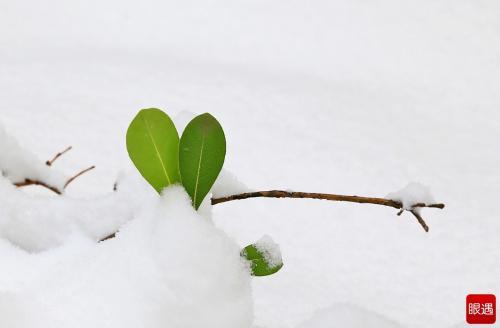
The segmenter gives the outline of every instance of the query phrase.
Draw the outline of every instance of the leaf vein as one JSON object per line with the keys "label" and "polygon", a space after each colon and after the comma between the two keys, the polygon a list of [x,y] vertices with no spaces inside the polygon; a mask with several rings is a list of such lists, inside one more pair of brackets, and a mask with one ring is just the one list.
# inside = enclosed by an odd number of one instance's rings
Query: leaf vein
{"label": "leaf vein", "polygon": [[143,122],[144,122],[149,136],[152,142],[159,160],[164,173],[167,179],[169,186],[171,183],[171,181],[167,172],[167,170],[159,151],[155,140],[151,132],[151,129],[147,120],[143,117]]}
{"label": "leaf vein", "polygon": [[202,140],[201,148],[197,171],[195,187],[193,201],[193,202],[196,207],[197,191],[198,193],[199,178],[201,169],[201,165],[203,154],[205,138],[203,135]]}

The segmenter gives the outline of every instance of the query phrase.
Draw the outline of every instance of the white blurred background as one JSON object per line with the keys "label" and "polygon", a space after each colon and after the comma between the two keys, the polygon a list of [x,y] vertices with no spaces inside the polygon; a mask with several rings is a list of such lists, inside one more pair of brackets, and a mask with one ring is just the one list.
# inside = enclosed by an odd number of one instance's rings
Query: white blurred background
{"label": "white blurred background", "polygon": [[500,147],[500,2],[492,0],[376,1],[233,1],[225,0],[197,1],[61,1],[0,0],[0,123],[43,160],[70,144],[76,148],[57,164],[69,173],[94,163],[98,168],[72,185],[68,192],[73,197],[88,197],[108,192],[121,169],[133,171],[125,149],[125,130],[138,109],[158,106],[173,116],[183,111],[213,113],[223,125],[229,145],[225,166],[252,188],[342,193],[382,197],[414,180],[430,186],[437,200],[446,203],[447,209],[422,211],[431,229],[427,235],[409,214],[397,218],[393,209],[307,200],[249,200],[219,205],[213,209],[216,223],[243,246],[269,233],[281,246],[286,265],[278,275],[253,280],[256,325],[269,328],[294,327],[320,309],[339,303],[350,303],[388,317],[408,327],[449,327],[464,321],[465,296],[469,293],[500,293],[499,187]]}

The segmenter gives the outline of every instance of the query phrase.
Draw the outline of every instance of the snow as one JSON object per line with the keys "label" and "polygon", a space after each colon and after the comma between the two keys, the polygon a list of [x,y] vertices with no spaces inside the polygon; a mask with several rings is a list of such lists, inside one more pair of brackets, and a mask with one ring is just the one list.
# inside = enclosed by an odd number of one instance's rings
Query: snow
{"label": "snow", "polygon": [[376,313],[351,304],[338,303],[331,306],[331,307],[317,311],[312,317],[305,322],[299,325],[297,328],[322,328],[339,327],[362,328],[370,327],[385,328],[401,328],[402,326],[394,321]]}
{"label": "snow", "polygon": [[250,276],[239,254],[240,248],[224,233],[194,211],[187,195],[182,187],[174,186],[164,191],[162,196],[143,208],[141,213],[123,227],[115,238],[99,243],[76,235],[66,242],[66,246],[40,255],[27,253],[6,244],[0,244],[0,255],[3,260],[0,278],[0,323],[2,327],[91,327],[98,323],[100,327],[171,327],[175,328],[200,327],[250,327],[253,318],[250,285]]}
{"label": "snow", "polygon": [[274,242],[272,238],[268,235],[264,235],[254,244],[257,250],[263,255],[265,260],[268,264],[270,268],[274,268],[279,266],[283,264],[280,248],[278,244]]}
{"label": "snow", "polygon": [[44,161],[39,160],[34,154],[20,146],[17,140],[6,132],[4,127],[0,123],[0,155],[0,173],[14,183],[23,183],[26,179],[42,181],[61,190],[64,190],[64,185],[68,178],[63,174],[47,166]]}
{"label": "snow", "polygon": [[237,194],[244,193],[252,191],[251,189],[246,186],[246,185],[239,181],[235,175],[226,169],[222,169],[211,191],[212,197],[217,198],[224,197]]}
{"label": "snow", "polygon": [[402,203],[403,209],[407,210],[411,210],[414,205],[421,203],[427,205],[436,203],[434,198],[431,192],[429,187],[416,182],[412,182],[403,188],[395,192],[387,194],[386,198]]}
{"label": "snow", "polygon": [[148,203],[153,193],[145,186],[145,182],[129,177],[124,177],[117,192],[112,192],[92,198],[84,199],[73,199],[69,197],[64,197],[28,194],[25,190],[16,188],[8,180],[0,177],[0,237],[29,252],[38,252],[54,248],[63,245],[66,240],[74,234],[81,234],[95,241],[99,240],[117,231],[123,224],[131,219],[137,209]]}
{"label": "snow", "polygon": [[[279,241],[285,264],[277,275],[251,279],[255,326],[266,328],[294,328],[323,308],[346,302],[411,328],[463,326],[465,297],[469,292],[500,294],[498,195],[500,183],[499,123],[500,47],[499,2],[494,0],[352,1],[209,1],[65,1],[37,2],[22,0],[0,2],[0,119],[7,132],[42,163],[68,144],[74,148],[51,168],[73,173],[94,163],[97,168],[74,182],[61,199],[37,187],[24,188],[15,195],[5,179],[0,188],[12,198],[1,199],[0,220],[11,228],[0,227],[1,290],[23,289],[23,293],[42,295],[40,276],[57,276],[57,263],[79,258],[87,247],[112,248],[94,241],[123,223],[133,221],[143,202],[157,199],[149,186],[135,183],[118,195],[110,194],[119,171],[136,178],[126,152],[124,135],[130,121],[141,108],[159,107],[173,117],[180,112],[212,113],[226,130],[227,155],[224,167],[252,189],[310,191],[380,197],[412,180],[430,186],[438,201],[447,204],[444,210],[426,209],[424,217],[431,230],[426,235],[416,223],[398,219],[392,208],[311,200],[257,198],[206,206],[215,226],[236,241],[240,248],[267,234]],[[86,287],[103,297],[90,285],[102,273],[112,286],[117,278],[81,263],[74,271],[64,268]],[[132,261],[142,262],[137,256],[123,257],[122,269],[129,281]],[[2,300],[0,310],[26,300],[21,293]],[[51,278],[54,291],[71,293],[70,285]],[[139,289],[125,287],[119,293],[126,300]]]}

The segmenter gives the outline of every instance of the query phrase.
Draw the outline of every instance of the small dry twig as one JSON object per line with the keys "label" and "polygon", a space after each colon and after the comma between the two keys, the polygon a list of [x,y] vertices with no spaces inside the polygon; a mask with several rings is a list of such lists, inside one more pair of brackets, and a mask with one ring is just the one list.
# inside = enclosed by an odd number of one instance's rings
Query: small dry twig
{"label": "small dry twig", "polygon": [[99,242],[102,242],[107,240],[112,239],[116,237],[116,233],[113,233],[99,240]]}
{"label": "small dry twig", "polygon": [[51,186],[42,181],[34,180],[30,179],[26,179],[22,182],[15,183],[13,184],[17,187],[23,187],[32,185],[36,185],[44,187],[59,195],[63,194],[62,193],[57,187]]}
{"label": "small dry twig", "polygon": [[[62,195],[64,190],[66,189],[69,184],[82,175],[95,168],[94,164],[93,166],[87,168],[79,172],[68,179],[65,183],[62,190],[43,181],[27,178],[24,181],[15,183],[13,184],[17,187],[24,187],[28,186],[33,185],[41,186],[59,195]],[[72,149],[71,145],[64,150],[55,155],[51,160],[47,160],[45,164],[50,167],[56,160],[67,152]]]}
{"label": "small dry twig", "polygon": [[52,166],[53,163],[60,157],[72,149],[72,146],[68,146],[67,148],[60,152],[55,155],[51,160],[47,160],[46,163],[47,166]]}
{"label": "small dry twig", "polygon": [[429,230],[429,228],[424,220],[416,209],[412,209],[412,210],[408,211],[413,214],[417,220],[426,232],[430,231]]}
{"label": "small dry twig", "polygon": [[67,180],[63,188],[66,189],[68,185],[74,181],[76,179],[82,175],[86,173],[91,170],[95,169],[95,168],[94,164],[93,166],[87,168],[79,172]]}
{"label": "small dry twig", "polygon": [[64,190],[66,189],[69,184],[82,175],[91,170],[95,168],[95,166],[91,166],[91,167],[85,169],[79,172],[67,180],[63,187],[63,191],[58,188],[54,186],[52,186],[44,182],[39,180],[29,179],[28,178],[21,182],[13,183],[17,187],[24,187],[32,185],[35,185],[44,187],[49,190],[50,190],[59,195],[62,195]]}

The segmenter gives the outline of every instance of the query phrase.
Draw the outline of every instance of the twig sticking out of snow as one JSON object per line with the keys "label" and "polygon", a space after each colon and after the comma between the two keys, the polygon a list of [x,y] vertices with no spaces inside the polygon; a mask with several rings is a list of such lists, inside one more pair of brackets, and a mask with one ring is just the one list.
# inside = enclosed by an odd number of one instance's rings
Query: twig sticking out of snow
{"label": "twig sticking out of snow", "polygon": [[47,166],[52,166],[52,165],[56,160],[67,152],[71,150],[72,148],[72,146],[68,146],[67,148],[60,152],[55,155],[51,160],[47,160],[46,163]]}
{"label": "twig sticking out of snow", "polygon": [[[44,187],[49,190],[59,195],[62,195],[67,186],[80,176],[96,168],[93,165],[77,173],[68,179],[64,184],[62,190],[60,188],[51,185],[43,181],[31,179],[26,178],[24,181],[15,183],[13,184],[17,187],[23,187],[32,185],[36,185]],[[67,152],[72,149],[71,145],[64,150],[55,155],[51,160],[47,160],[46,163],[47,166],[51,166],[56,160]]]}
{"label": "twig sticking out of snow", "polygon": [[429,230],[429,228],[426,223],[417,210],[413,209],[415,210],[410,210],[410,214],[411,212],[415,217],[419,223],[427,233]]}
{"label": "twig sticking out of snow", "polygon": [[64,189],[66,189],[68,185],[74,181],[76,179],[82,175],[86,173],[91,170],[95,169],[95,165],[92,166],[87,168],[79,172],[67,180],[64,186]]}
{"label": "twig sticking out of snow", "polygon": [[319,193],[299,192],[276,190],[271,190],[269,191],[258,191],[238,194],[217,198],[211,198],[212,205],[214,205],[230,201],[261,197],[272,198],[299,198],[318,199],[334,201],[343,201],[348,202],[381,205],[400,209],[398,215],[402,214],[403,211],[406,210],[413,214],[426,232],[428,232],[429,228],[421,216],[418,212],[418,209],[424,207],[444,209],[445,205],[441,203],[435,203],[429,204],[421,203],[417,203],[406,209],[401,202],[390,199],[371,197],[355,196],[332,194]]}
{"label": "twig sticking out of snow", "polygon": [[44,187],[50,190],[59,195],[63,194],[62,193],[59,189],[53,186],[51,186],[42,181],[27,179],[26,179],[22,182],[18,182],[13,184],[17,187],[23,187],[32,185],[36,185]]}
{"label": "twig sticking out of snow", "polygon": [[66,189],[69,184],[82,175],[95,168],[94,164],[93,166],[87,168],[79,172],[73,176],[68,179],[64,185],[63,191],[54,186],[49,185],[45,182],[36,180],[26,179],[22,182],[15,183],[13,184],[17,187],[23,187],[32,185],[36,185],[44,187],[50,190],[59,195],[62,195],[64,190]]}

